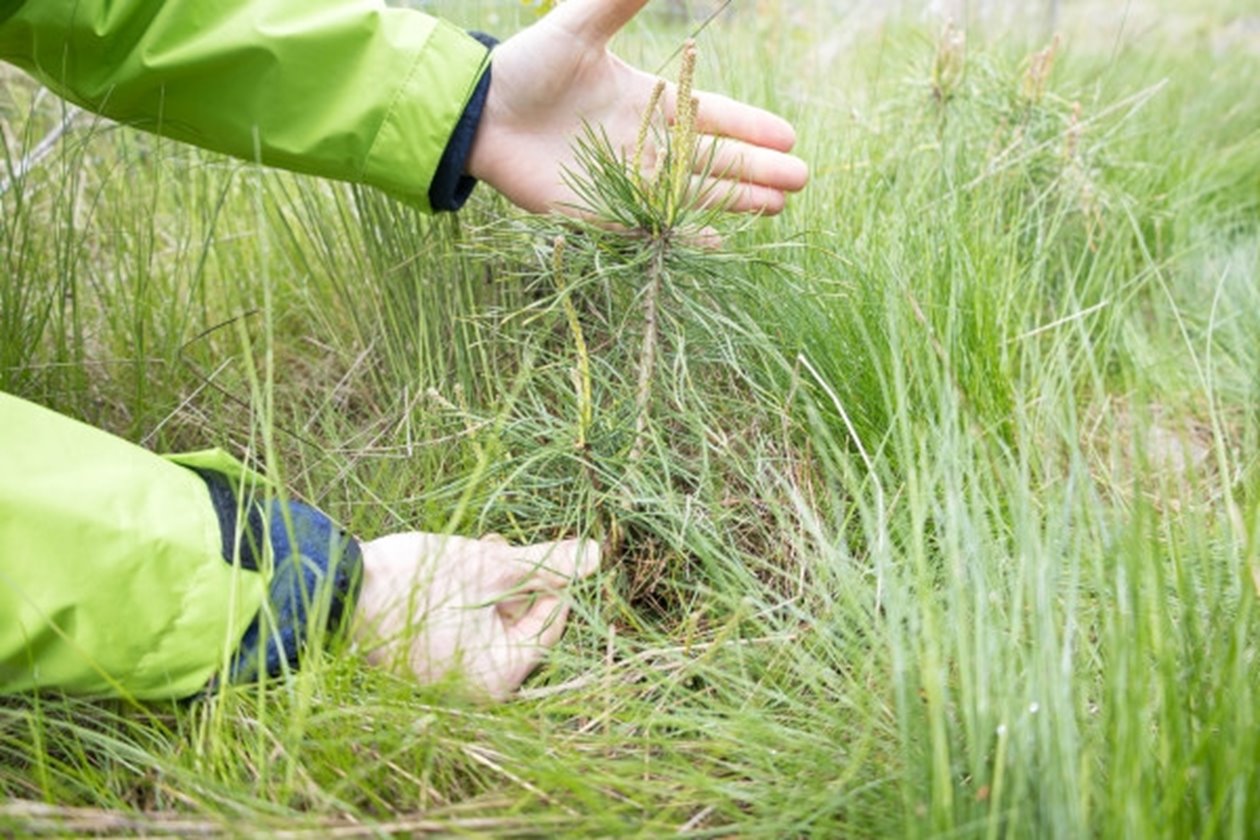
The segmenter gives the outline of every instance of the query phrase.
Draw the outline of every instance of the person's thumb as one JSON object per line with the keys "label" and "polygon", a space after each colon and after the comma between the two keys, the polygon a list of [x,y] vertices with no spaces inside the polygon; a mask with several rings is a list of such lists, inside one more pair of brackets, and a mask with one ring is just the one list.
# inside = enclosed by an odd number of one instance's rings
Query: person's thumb
{"label": "person's thumb", "polygon": [[600,546],[596,541],[588,539],[569,539],[560,541],[540,543],[517,547],[503,546],[497,550],[498,564],[493,585],[503,590],[519,589],[525,591],[558,590],[579,579],[594,573],[600,566]]}
{"label": "person's thumb", "polygon": [[[562,636],[570,608],[560,595],[538,595],[526,611],[510,623],[505,623],[505,633],[509,643],[516,645],[518,649],[531,656],[541,657],[542,651],[555,645]],[[538,659],[531,659],[530,668],[537,664]]]}
{"label": "person's thumb", "polygon": [[464,652],[464,672],[474,690],[485,695],[490,699],[500,701],[507,699],[539,664],[548,649],[556,644],[562,635],[570,607],[557,595],[544,595],[537,598],[527,611],[514,622],[500,626],[484,646],[467,648]]}
{"label": "person's thumb", "polygon": [[550,14],[552,22],[561,26],[592,44],[603,46],[646,5],[647,0],[569,0],[558,5]]}

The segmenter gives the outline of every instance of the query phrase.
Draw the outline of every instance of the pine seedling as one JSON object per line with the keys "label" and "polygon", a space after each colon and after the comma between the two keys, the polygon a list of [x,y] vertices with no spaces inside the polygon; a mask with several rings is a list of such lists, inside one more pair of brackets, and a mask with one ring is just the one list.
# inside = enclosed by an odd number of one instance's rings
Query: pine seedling
{"label": "pine seedling", "polygon": [[575,218],[532,218],[523,222],[543,234],[530,271],[541,273],[563,330],[576,403],[573,438],[595,501],[595,515],[615,551],[621,518],[637,506],[634,487],[649,479],[649,454],[668,443],[656,433],[673,427],[658,395],[667,391],[676,396],[691,386],[682,381],[659,382],[670,370],[659,361],[672,350],[704,341],[704,330],[731,340],[715,290],[738,281],[741,272],[731,264],[749,260],[737,250],[709,248],[723,208],[716,184],[726,183],[711,171],[712,155],[698,132],[698,101],[692,88],[697,62],[696,46],[690,40],[682,47],[673,118],[667,122],[667,84],[659,82],[649,96],[632,146],[617,148],[599,130],[589,128],[575,142],[576,167],[565,176],[574,194]]}
{"label": "pine seedling", "polygon": [[[643,114],[629,166],[604,138],[589,132],[578,148],[578,157],[586,174],[571,178],[573,188],[600,222],[624,229],[620,232],[646,246],[646,267],[641,297],[643,330],[636,368],[635,389],[635,432],[628,459],[632,467],[640,462],[648,431],[650,406],[659,340],[661,295],[671,273],[685,253],[696,251],[691,243],[715,220],[715,210],[704,208],[712,196],[693,185],[704,182],[712,161],[698,161],[698,101],[693,92],[697,53],[694,42],[688,39],[683,48],[677,86],[675,117],[668,133],[657,130],[658,114],[666,89],[663,81],[656,84]],[[664,147],[656,154],[651,173],[644,166],[650,139]]]}
{"label": "pine seedling", "polygon": [[707,154],[701,149],[697,127],[698,103],[693,86],[697,55],[694,42],[687,40],[681,52],[681,65],[676,88],[674,121],[667,132],[660,128],[666,87],[663,81],[656,85],[646,106],[629,160],[606,137],[589,127],[576,143],[577,171],[568,173],[566,180],[578,198],[572,208],[601,227],[616,229],[622,237],[686,248],[702,240],[702,232],[713,226],[721,212],[724,197],[715,193],[712,185],[712,146]]}

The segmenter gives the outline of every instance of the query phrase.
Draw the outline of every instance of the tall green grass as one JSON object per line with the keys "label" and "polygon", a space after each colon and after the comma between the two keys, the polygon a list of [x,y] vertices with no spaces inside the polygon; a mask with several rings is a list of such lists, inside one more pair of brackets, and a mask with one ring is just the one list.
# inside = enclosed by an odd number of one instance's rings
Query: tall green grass
{"label": "tall green grass", "polygon": [[[354,650],[326,650],[285,684],[237,688],[191,704],[147,706],[42,695],[0,703],[0,827],[14,831],[288,831],[759,835],[1250,836],[1260,831],[1256,597],[1260,583],[1260,114],[1259,57],[1243,42],[1216,54],[1209,46],[1239,10],[1202,11],[1192,34],[1131,30],[1120,40],[1092,37],[1064,10],[1070,36],[1044,81],[1027,75],[1041,36],[971,30],[960,76],[934,92],[940,35],[931,25],[769,5],[725,17],[701,38],[700,82],[778,109],[796,122],[815,180],[784,217],[733,231],[722,254],[688,254],[667,293],[644,446],[634,451],[644,265],[614,244],[572,248],[558,285],[550,226],[520,221],[485,193],[457,219],[426,219],[371,192],[261,171],[79,117],[53,153],[0,197],[0,386],[160,450],[219,445],[261,461],[290,487],[366,536],[410,528],[536,539],[619,528],[619,553],[575,593],[571,630],[515,703],[471,706],[448,686],[420,688],[365,668]],[[9,75],[0,115],[8,172],[60,121],[61,107]],[[650,17],[619,46],[653,68],[676,49],[685,27]],[[586,341],[594,411],[582,425],[581,358],[566,307],[573,307]]]}

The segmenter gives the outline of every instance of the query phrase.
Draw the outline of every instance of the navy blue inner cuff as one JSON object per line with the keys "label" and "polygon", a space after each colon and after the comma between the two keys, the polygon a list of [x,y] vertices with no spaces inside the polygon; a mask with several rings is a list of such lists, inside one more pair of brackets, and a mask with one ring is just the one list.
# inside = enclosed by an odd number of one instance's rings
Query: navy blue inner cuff
{"label": "navy blue inner cuff", "polygon": [[[489,91],[491,79],[491,66],[487,66],[448,141],[430,186],[428,194],[430,205],[435,211],[457,211],[464,205],[478,182],[465,172],[466,165]],[[497,45],[497,39],[484,33],[474,31],[469,34],[490,49]]]}
{"label": "navy blue inner cuff", "polygon": [[262,503],[252,498],[238,499],[238,488],[226,477],[214,471],[193,468],[205,482],[220,526],[222,555],[225,562],[256,571],[262,570],[265,547],[270,546],[272,562],[267,604],[256,615],[242,637],[227,674],[228,682],[237,683],[278,676],[299,666],[302,653],[315,636],[339,632],[347,622],[357,598],[362,574],[362,553],[357,541],[338,527],[325,513],[298,501]]}

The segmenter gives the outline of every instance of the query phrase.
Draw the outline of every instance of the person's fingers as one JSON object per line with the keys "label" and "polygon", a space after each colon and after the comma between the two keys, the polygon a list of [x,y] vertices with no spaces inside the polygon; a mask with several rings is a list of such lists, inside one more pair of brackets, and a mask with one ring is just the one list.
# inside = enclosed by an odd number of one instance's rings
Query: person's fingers
{"label": "person's fingers", "polygon": [[808,166],[797,157],[779,151],[728,139],[705,137],[700,139],[693,165],[695,171],[712,177],[755,184],[781,191],[795,192],[803,188],[808,178]]}
{"label": "person's fingers", "polygon": [[693,176],[690,189],[691,196],[695,196],[699,205],[706,208],[715,208],[732,213],[757,213],[765,215],[776,215],[784,209],[787,199],[782,191],[758,185],[716,178],[704,178]]}
{"label": "person's fingers", "polygon": [[530,594],[507,598],[499,601],[495,605],[495,609],[505,626],[513,624],[518,621],[526,614],[535,595]]}
{"label": "person's fingers", "polygon": [[[719,94],[697,91],[694,95],[698,101],[696,129],[699,134],[728,137],[754,145],[789,153],[796,143],[795,131],[790,123],[776,114]],[[666,90],[665,115],[672,122],[676,115],[677,107],[676,87],[671,84]]]}
{"label": "person's fingers", "polygon": [[530,606],[512,624],[505,624],[508,641],[516,646],[521,650],[539,655],[546,649],[554,646],[561,637],[571,608],[557,594],[537,595]]}
{"label": "person's fingers", "polygon": [[503,553],[503,561],[496,577],[498,585],[506,589],[521,589],[527,591],[564,588],[574,580],[591,574],[598,568],[600,561],[600,546],[595,540],[570,539],[505,549]]}
{"label": "person's fingers", "polygon": [[544,595],[536,598],[532,606],[514,625],[497,627],[483,647],[466,650],[464,662],[465,674],[471,687],[494,700],[505,700],[517,689],[541,661],[547,649],[555,645],[562,635],[570,608],[556,595]]}
{"label": "person's fingers", "polygon": [[591,43],[601,45],[606,43],[646,5],[647,0],[570,0],[555,7],[549,16],[550,20]]}
{"label": "person's fingers", "polygon": [[422,683],[434,682],[455,668],[465,667],[471,688],[500,700],[509,696],[537,665],[546,650],[560,639],[570,608],[557,592],[580,576],[594,572],[599,562],[599,545],[595,541],[575,539],[515,548],[496,535],[477,540],[453,536],[412,532],[361,542],[364,565],[362,587],[354,619],[354,636],[372,663],[409,672]]}

